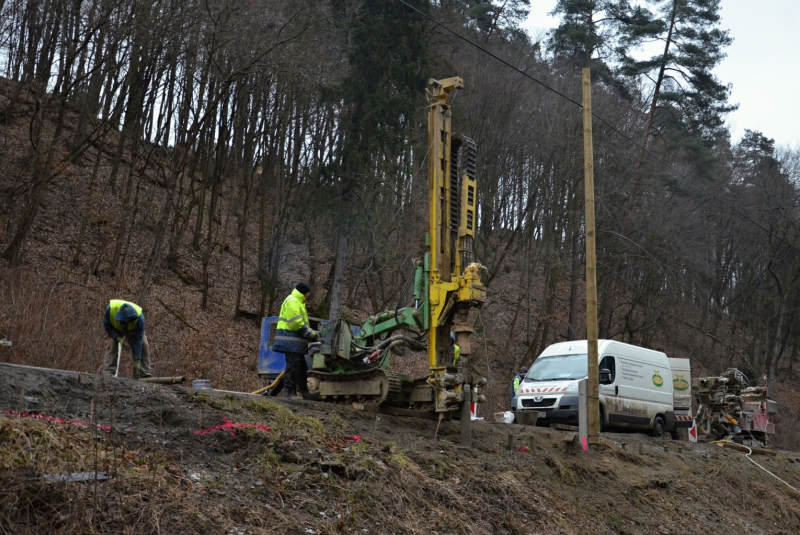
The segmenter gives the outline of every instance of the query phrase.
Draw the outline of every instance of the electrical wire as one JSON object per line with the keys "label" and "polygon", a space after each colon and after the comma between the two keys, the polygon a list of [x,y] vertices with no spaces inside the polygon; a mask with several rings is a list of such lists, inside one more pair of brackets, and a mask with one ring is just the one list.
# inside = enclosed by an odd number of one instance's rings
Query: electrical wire
{"label": "electrical wire", "polygon": [[748,448],[749,452],[746,456],[747,459],[755,465],[769,474],[784,484],[791,489],[800,494],[800,490],[790,484],[759,464],[750,457],[752,454],[752,449]]}
{"label": "electrical wire", "polygon": [[[752,459],[751,456],[753,454],[753,450],[749,447],[744,445],[738,445],[748,449],[748,453],[746,454],[746,458],[756,466],[767,473],[775,478],[791,489],[800,494],[800,490],[790,484]],[[709,442],[712,444],[736,444],[729,440],[722,440],[720,441]]]}
{"label": "electrical wire", "polygon": [[[470,45],[526,78],[547,90],[552,92],[583,110],[583,104],[532,76],[476,43],[454,31],[421,10],[409,4],[404,0],[396,0],[442,29]],[[674,173],[684,179],[697,183],[678,170],[665,160],[626,134],[611,122],[593,112],[592,116],[608,127],[614,132]],[[709,188],[699,185],[703,190],[713,198],[743,218],[800,254],[800,248],[789,242],[766,227],[739,210],[734,206],[709,190]]]}

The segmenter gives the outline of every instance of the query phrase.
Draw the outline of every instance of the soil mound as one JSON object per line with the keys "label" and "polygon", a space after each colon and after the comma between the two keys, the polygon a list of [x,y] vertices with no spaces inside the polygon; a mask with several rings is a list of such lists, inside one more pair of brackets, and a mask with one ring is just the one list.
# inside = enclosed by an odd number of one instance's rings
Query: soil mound
{"label": "soil mound", "polygon": [[[0,364],[0,526],[6,533],[418,533],[601,534],[734,533],[793,534],[800,522],[800,481],[800,456],[794,453],[758,456],[753,464],[745,455],[712,445],[658,440],[641,435],[603,434],[604,451],[596,454],[568,453],[564,443],[571,433],[548,428],[475,422],[473,448],[459,446],[458,423],[370,413],[344,405],[146,384],[82,373],[62,372]],[[514,450],[507,449],[511,434]]]}

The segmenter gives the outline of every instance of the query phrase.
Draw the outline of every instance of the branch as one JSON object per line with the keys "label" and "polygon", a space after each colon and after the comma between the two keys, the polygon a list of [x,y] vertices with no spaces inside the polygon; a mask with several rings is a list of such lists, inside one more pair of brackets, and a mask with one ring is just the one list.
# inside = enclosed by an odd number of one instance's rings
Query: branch
{"label": "branch", "polygon": [[157,301],[170,313],[174,316],[186,326],[195,331],[198,331],[198,329],[189,324],[187,320],[177,313],[164,303],[165,302],[156,296]]}

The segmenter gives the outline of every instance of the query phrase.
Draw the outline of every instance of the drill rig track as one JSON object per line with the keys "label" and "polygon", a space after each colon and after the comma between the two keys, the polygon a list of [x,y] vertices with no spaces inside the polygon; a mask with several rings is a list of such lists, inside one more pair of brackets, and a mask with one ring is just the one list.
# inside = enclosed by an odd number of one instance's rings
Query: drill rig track
{"label": "drill rig track", "polygon": [[344,374],[315,371],[309,371],[308,376],[319,381],[320,399],[326,401],[355,401],[364,403],[391,404],[400,402],[402,398],[402,375],[398,373],[375,368],[366,370]]}
{"label": "drill rig track", "polygon": [[329,373],[309,370],[308,376],[317,387],[310,390],[320,390],[320,401],[335,402],[355,402],[370,406],[392,407],[402,409],[433,409],[433,390],[425,380],[412,381],[407,375],[378,368],[348,373]]}

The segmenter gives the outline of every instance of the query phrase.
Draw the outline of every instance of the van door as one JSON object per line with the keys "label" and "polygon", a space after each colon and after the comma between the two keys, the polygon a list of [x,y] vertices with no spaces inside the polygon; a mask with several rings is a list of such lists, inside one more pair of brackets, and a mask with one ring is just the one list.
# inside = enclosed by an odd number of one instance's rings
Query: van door
{"label": "van door", "polygon": [[617,371],[616,383],[617,388],[617,405],[615,414],[609,413],[609,421],[614,425],[622,427],[647,428],[652,420],[649,409],[649,395],[652,388],[648,388],[649,375],[648,377],[643,363],[629,358],[620,357],[616,359]]}
{"label": "van door", "polygon": [[599,394],[603,397],[608,415],[619,413],[618,401],[619,387],[616,382],[616,364],[615,357],[606,355],[602,358],[599,365],[599,370],[608,369],[611,373],[609,383],[599,385]]}

